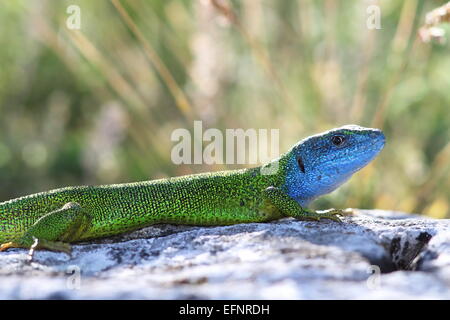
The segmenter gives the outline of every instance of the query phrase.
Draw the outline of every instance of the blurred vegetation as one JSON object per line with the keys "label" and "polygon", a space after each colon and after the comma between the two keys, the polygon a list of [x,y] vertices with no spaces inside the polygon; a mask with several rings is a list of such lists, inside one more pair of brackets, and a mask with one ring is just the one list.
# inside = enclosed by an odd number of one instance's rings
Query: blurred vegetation
{"label": "blurred vegetation", "polygon": [[[448,43],[422,43],[417,34],[427,12],[441,5],[446,1],[391,0],[375,1],[346,0],[252,1],[186,0],[39,1],[17,0],[0,2],[0,42],[0,201],[67,185],[118,183],[230,168],[223,165],[176,165],[171,162],[171,132],[177,128],[192,129],[194,120],[203,120],[205,128],[255,128],[280,129],[280,151],[284,152],[293,144],[305,136],[345,124],[352,123],[384,129],[388,144],[376,161],[356,175],[339,190],[316,201],[316,208],[337,207],[377,208],[421,213],[436,217],[450,217],[450,59]],[[368,30],[366,23],[368,18],[367,7],[373,3],[381,7],[381,29]],[[67,29],[67,7],[74,4],[81,8],[81,30]]]}

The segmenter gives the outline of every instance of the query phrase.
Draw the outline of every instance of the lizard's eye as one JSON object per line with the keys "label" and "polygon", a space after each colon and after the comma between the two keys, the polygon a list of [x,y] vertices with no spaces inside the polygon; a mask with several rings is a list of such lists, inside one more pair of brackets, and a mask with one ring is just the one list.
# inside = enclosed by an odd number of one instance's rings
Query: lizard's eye
{"label": "lizard's eye", "polygon": [[335,135],[331,137],[331,141],[334,145],[339,146],[340,146],[345,142],[345,138],[343,136],[339,135]]}

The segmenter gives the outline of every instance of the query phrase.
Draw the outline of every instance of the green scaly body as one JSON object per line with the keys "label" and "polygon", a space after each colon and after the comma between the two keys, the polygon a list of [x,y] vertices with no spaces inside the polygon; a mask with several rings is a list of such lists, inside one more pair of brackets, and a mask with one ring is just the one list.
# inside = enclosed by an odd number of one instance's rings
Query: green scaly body
{"label": "green scaly body", "polygon": [[76,202],[93,216],[89,228],[76,241],[113,235],[158,223],[166,223],[200,225],[223,225],[239,223],[267,221],[281,217],[279,211],[265,201],[262,196],[262,191],[271,185],[277,184],[277,175],[261,175],[258,168],[198,174],[173,178],[118,185],[70,187],[36,194],[0,203],[0,243],[12,241],[22,234],[41,217],[62,207],[68,202]]}

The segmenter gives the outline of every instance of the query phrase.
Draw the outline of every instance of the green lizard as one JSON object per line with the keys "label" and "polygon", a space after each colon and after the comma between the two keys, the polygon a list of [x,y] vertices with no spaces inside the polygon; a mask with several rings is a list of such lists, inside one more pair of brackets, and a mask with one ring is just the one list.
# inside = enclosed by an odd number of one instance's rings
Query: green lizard
{"label": "green lizard", "polygon": [[0,251],[15,247],[45,249],[70,252],[70,244],[79,241],[110,236],[160,223],[195,225],[227,225],[240,223],[263,222],[286,217],[310,220],[330,219],[340,221],[337,215],[343,214],[343,210],[312,211],[306,207],[314,199],[335,189],[372,160],[384,146],[385,138],[380,130],[350,125],[309,137],[301,141],[280,157],[261,167],[191,175],[143,182],[113,185],[69,187],[35,194],[0,203],[0,247]]}

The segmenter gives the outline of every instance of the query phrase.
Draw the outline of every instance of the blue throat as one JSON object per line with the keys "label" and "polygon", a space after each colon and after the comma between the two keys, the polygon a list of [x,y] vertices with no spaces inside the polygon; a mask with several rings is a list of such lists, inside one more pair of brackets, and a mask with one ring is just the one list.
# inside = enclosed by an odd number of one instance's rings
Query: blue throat
{"label": "blue throat", "polygon": [[[337,173],[333,170],[327,170],[326,168],[322,168],[322,170],[307,171],[300,173],[294,171],[296,170],[288,170],[288,171],[283,188],[291,198],[295,199],[301,206],[305,207],[309,205],[309,203],[321,195],[329,193],[337,188],[345,182],[352,176],[353,172],[341,173]],[[298,164],[294,156],[288,163],[289,168],[294,168]]]}

